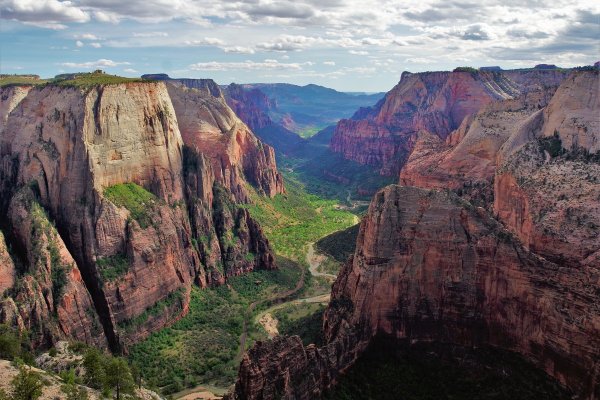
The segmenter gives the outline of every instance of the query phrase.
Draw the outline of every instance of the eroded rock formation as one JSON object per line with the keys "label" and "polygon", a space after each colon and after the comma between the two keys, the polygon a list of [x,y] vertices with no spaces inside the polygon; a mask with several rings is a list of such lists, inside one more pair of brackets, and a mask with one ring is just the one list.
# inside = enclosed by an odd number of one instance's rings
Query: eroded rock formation
{"label": "eroded rock formation", "polygon": [[[600,398],[600,236],[600,169],[594,147],[600,134],[596,125],[599,112],[597,99],[598,71],[575,71],[558,87],[537,88],[515,98],[491,103],[464,121],[446,140],[421,129],[416,145],[401,175],[401,183],[426,187],[390,186],[376,194],[361,225],[354,256],[343,268],[332,289],[332,299],[324,318],[325,347],[298,347],[298,338],[281,338],[257,345],[243,359],[233,398],[265,399],[276,398],[302,399],[317,398],[363,353],[373,339],[381,335],[405,343],[431,341],[469,346],[490,345],[517,352],[569,388],[581,399]],[[481,183],[486,195],[478,194],[476,188]],[[481,202],[480,208],[465,199]],[[569,104],[561,109],[561,100]]]}
{"label": "eroded rock formation", "polygon": [[[258,268],[274,268],[273,253],[260,227],[236,201],[248,201],[251,184],[260,194],[273,195],[283,190],[282,180],[276,169],[273,151],[255,138],[226,105],[215,82],[207,81],[198,89],[187,89],[179,98],[179,89],[172,87],[176,110],[164,83],[128,83],[81,88],[50,85],[40,87],[2,88],[0,105],[3,121],[0,137],[0,215],[8,217],[7,240],[23,257],[23,268],[16,268],[16,280],[0,312],[3,321],[34,328],[41,334],[38,345],[48,345],[62,337],[97,344],[108,343],[113,349],[135,342],[187,313],[190,287],[193,283],[203,286],[222,284],[228,277]],[[35,215],[34,209],[44,215],[49,234],[39,237],[30,230],[42,223],[26,221]],[[2,276],[8,276],[11,267],[2,265]],[[59,259],[50,249],[56,243]]]}
{"label": "eroded rock formation", "polygon": [[452,193],[391,185],[376,194],[362,223],[354,256],[344,267],[332,290],[332,300],[326,312],[324,326],[327,345],[320,349],[298,346],[299,339],[283,338],[267,344],[259,344],[244,357],[236,387],[236,398],[259,399],[277,398],[276,393],[284,398],[305,399],[315,398],[334,382],[339,373],[351,365],[376,335],[381,334],[401,340],[416,341],[438,341],[473,346],[488,344],[519,352],[575,391],[589,397],[597,387],[599,375],[600,315],[598,292],[598,265],[585,268],[573,268],[547,260],[527,250],[518,240],[482,209],[475,208]]}
{"label": "eroded rock formation", "polygon": [[342,154],[345,158],[376,167],[385,175],[395,175],[404,164],[415,143],[416,136],[419,131],[426,131],[437,136],[443,140],[454,130],[460,126],[466,116],[476,113],[489,103],[504,99],[511,99],[528,92],[541,90],[544,86],[557,86],[567,73],[559,71],[509,71],[495,72],[489,71],[467,72],[451,72],[403,73],[401,80],[376,106],[360,110],[350,119],[341,120],[338,124],[331,142],[331,149]]}

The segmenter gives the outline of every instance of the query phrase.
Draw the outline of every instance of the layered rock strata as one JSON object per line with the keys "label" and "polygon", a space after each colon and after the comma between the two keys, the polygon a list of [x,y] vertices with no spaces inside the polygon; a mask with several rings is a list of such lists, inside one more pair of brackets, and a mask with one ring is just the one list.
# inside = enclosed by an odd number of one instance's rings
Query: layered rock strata
{"label": "layered rock strata", "polygon": [[404,164],[415,143],[417,132],[424,131],[434,134],[443,140],[454,130],[458,128],[466,117],[477,112],[487,105],[495,101],[515,98],[531,91],[540,91],[546,86],[557,86],[567,74],[563,71],[504,71],[500,72],[484,71],[403,73],[401,80],[376,106],[359,110],[352,118],[342,120],[338,123],[330,145],[333,151],[341,153],[345,158],[378,168],[383,175],[395,175]]}
{"label": "layered rock strata", "polygon": [[471,346],[488,344],[518,352],[584,398],[593,398],[599,380],[600,318],[598,287],[599,265],[576,268],[545,259],[529,251],[509,232],[483,210],[472,206],[452,193],[391,185],[376,194],[361,225],[355,255],[344,267],[332,290],[332,300],[325,314],[324,329],[327,345],[318,349],[313,346],[301,347],[299,338],[281,338],[269,343],[259,343],[244,357],[233,397],[251,399],[287,398],[292,399],[317,398],[363,352],[374,337],[380,334],[403,341],[436,341]]}
{"label": "layered rock strata", "polygon": [[[38,344],[46,345],[62,338],[81,340],[90,343],[107,343],[114,349],[140,340],[151,332],[171,323],[186,313],[191,284],[203,286],[222,284],[228,277],[258,268],[274,268],[274,256],[260,227],[236,201],[249,200],[250,184],[263,194],[273,195],[284,190],[271,150],[261,144],[235,116],[209,84],[189,95],[174,91],[176,110],[165,84],[148,82],[93,86],[84,88],[49,85],[30,88],[2,88],[0,109],[4,120],[0,137],[0,214],[7,217],[7,239],[18,254],[22,255],[22,267],[16,269],[16,281],[2,307],[1,320],[37,328],[42,336]],[[39,255],[37,240],[24,222],[33,212],[30,203],[42,210],[54,232],[52,238],[64,259],[53,264],[53,255]],[[53,322],[47,329],[44,324],[47,314]],[[57,279],[62,282],[62,274],[66,280],[56,292]],[[191,130],[191,125],[211,128]],[[186,133],[182,139],[180,124]],[[99,325],[99,331],[88,332]],[[101,325],[89,321],[99,319]]]}

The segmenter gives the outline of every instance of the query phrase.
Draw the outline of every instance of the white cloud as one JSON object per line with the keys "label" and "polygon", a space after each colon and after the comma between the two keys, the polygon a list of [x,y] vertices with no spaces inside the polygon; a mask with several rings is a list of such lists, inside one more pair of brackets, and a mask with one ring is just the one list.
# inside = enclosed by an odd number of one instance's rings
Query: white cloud
{"label": "white cloud", "polygon": [[240,62],[216,62],[218,61],[196,63],[189,66],[189,70],[200,71],[218,71],[241,70],[302,70],[304,65],[308,65],[310,63],[281,63],[276,60],[268,59],[263,62],[248,61]]}
{"label": "white cloud", "polygon": [[78,40],[77,40],[75,44],[76,44],[77,47],[83,47],[84,45],[84,43],[82,41]]}
{"label": "white cloud", "polygon": [[101,40],[99,37],[93,34],[89,33],[86,33],[82,34],[78,34],[74,35],[75,40],[76,39],[89,40],[95,40],[93,41]]}
{"label": "white cloud", "polygon": [[100,48],[102,47],[101,43],[96,42],[92,42],[91,44],[90,42],[90,46],[94,48]]}
{"label": "white cloud", "polygon": [[100,60],[85,62],[78,63],[72,62],[68,62],[60,63],[61,66],[68,68],[90,68],[111,67],[115,67],[121,65],[130,65],[130,62],[118,62],[108,59],[98,59]]}
{"label": "white cloud", "polygon": [[143,38],[162,37],[168,37],[169,35],[167,32],[155,31],[151,32],[133,32],[132,36],[134,37]]}
{"label": "white cloud", "polygon": [[123,70],[124,72],[129,73],[138,73],[140,72],[132,68],[127,68]]}
{"label": "white cloud", "polygon": [[323,40],[319,38],[311,37],[300,35],[281,35],[280,37],[272,41],[268,42],[263,42],[256,45],[257,50],[258,49],[270,51],[277,51],[284,52],[301,50],[307,48],[312,45],[319,42],[323,42]]}
{"label": "white cloud", "polygon": [[224,46],[226,43],[222,40],[217,38],[209,37],[205,37],[205,38],[198,40],[188,40],[184,42],[185,45],[190,46]]}
{"label": "white cloud", "polygon": [[349,53],[353,55],[360,55],[362,56],[367,55],[370,53],[366,51],[349,50]]}
{"label": "white cloud", "polygon": [[50,29],[65,29],[67,23],[83,23],[90,20],[90,15],[71,1],[45,0],[2,0],[0,3],[0,14],[3,19],[9,19],[21,21],[27,24]]}
{"label": "white cloud", "polygon": [[323,64],[329,66],[334,66],[337,64],[333,61],[324,61]]}
{"label": "white cloud", "polygon": [[248,54],[254,54],[255,50],[254,49],[250,47],[238,46],[226,46],[222,47],[222,50],[227,53]]}

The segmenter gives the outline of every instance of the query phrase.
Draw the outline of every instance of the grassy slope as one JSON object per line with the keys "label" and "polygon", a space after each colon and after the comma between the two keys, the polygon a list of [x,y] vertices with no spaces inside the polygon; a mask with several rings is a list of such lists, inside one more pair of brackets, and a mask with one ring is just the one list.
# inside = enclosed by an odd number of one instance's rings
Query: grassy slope
{"label": "grassy slope", "polygon": [[150,81],[138,78],[129,78],[100,73],[95,73],[83,73],[78,75],[72,79],[36,79],[30,76],[24,75],[10,75],[0,78],[0,87],[19,85],[36,85],[53,84],[61,86],[83,88],[92,87],[98,85],[105,85],[138,82],[148,82]]}
{"label": "grassy slope", "polygon": [[276,253],[303,263],[307,244],[331,233],[352,226],[355,217],[349,212],[335,208],[338,202],[334,200],[326,200],[307,193],[302,183],[291,174],[285,173],[286,194],[276,196],[272,199],[254,196],[254,204],[248,206],[250,213],[262,226]]}

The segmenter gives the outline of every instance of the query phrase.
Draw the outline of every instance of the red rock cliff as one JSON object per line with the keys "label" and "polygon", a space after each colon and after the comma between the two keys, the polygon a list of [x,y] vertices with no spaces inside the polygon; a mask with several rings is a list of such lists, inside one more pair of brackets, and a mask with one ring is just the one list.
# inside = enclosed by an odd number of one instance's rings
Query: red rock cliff
{"label": "red rock cliff", "polygon": [[584,397],[593,398],[600,375],[600,316],[598,288],[599,264],[576,268],[544,259],[529,251],[514,237],[482,209],[478,209],[451,193],[391,185],[376,194],[362,223],[354,256],[343,268],[333,287],[331,303],[326,311],[324,326],[327,345],[321,348],[299,346],[295,338],[277,339],[270,343],[259,343],[244,357],[233,398],[256,399],[286,398],[303,399],[317,398],[364,350],[372,338],[379,334],[410,341],[439,341],[471,346],[489,344],[518,352]]}
{"label": "red rock cliff", "polygon": [[393,175],[399,171],[413,147],[417,132],[426,131],[443,139],[451,132],[459,127],[465,117],[477,112],[491,102],[504,99],[509,99],[533,90],[539,90],[545,85],[557,85],[567,73],[552,71],[519,71],[481,72],[431,72],[414,74],[404,73],[400,82],[374,108],[359,110],[352,119],[340,120],[331,141],[331,149],[342,154],[345,158],[376,167],[385,175]]}
{"label": "red rock cliff", "polygon": [[[2,97],[2,110],[7,110],[0,137],[0,213],[10,216],[11,234],[9,238],[22,252],[35,246],[32,236],[20,228],[12,215],[26,216],[30,211],[15,213],[18,194],[31,187],[31,202],[39,204],[56,226],[56,242],[64,244],[65,258],[73,261],[72,280],[79,283],[76,296],[67,291],[48,297],[48,277],[54,274],[51,264],[46,269],[35,267],[33,277],[38,285],[21,285],[31,299],[42,299],[31,294],[38,290],[57,305],[47,310],[72,319],[69,323],[59,321],[59,326],[72,328],[42,330],[46,343],[65,337],[93,343],[97,337],[77,327],[93,327],[84,315],[98,316],[104,332],[99,335],[114,348],[137,341],[153,331],[171,323],[186,312],[190,286],[194,283],[204,286],[224,283],[227,277],[257,268],[274,268],[272,251],[258,224],[249,217],[247,210],[236,207],[236,189],[245,188],[245,177],[268,195],[276,192],[280,183],[272,154],[240,126],[229,125],[219,134],[228,141],[214,153],[210,144],[201,155],[202,137],[194,137],[195,148],[185,148],[176,114],[164,83],[126,83],[81,89],[57,86],[33,87],[24,95],[14,92]],[[39,325],[46,311],[36,311],[34,319],[23,317],[24,311],[5,304],[1,315],[4,321],[32,320]],[[129,199],[144,196],[137,205],[124,203],[105,193],[115,185]],[[212,121],[227,122],[231,117],[211,108]],[[199,99],[188,99],[185,109],[198,108],[204,107]],[[154,307],[162,307],[161,315],[145,312]],[[61,301],[68,298],[68,306],[62,314]],[[92,298],[93,308],[86,308],[85,298]],[[26,256],[28,268],[38,265]],[[81,314],[73,311],[73,304],[80,304]],[[198,243],[211,247],[209,254]],[[19,282],[24,271],[17,272]],[[76,287],[67,282],[65,288]]]}

